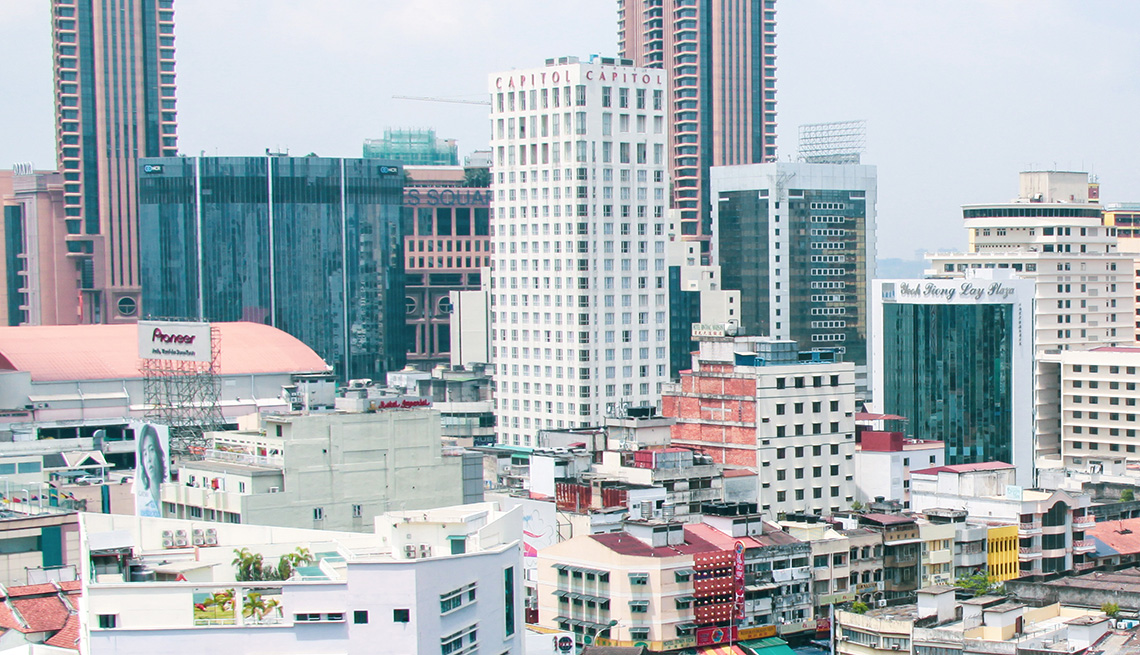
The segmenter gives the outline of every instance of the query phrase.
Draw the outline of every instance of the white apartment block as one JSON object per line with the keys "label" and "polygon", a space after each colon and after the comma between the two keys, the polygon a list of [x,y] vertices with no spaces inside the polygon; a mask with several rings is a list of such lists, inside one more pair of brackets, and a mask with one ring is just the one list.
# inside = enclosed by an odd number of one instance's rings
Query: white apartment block
{"label": "white apartment block", "polygon": [[962,208],[969,237],[969,253],[927,255],[932,266],[926,273],[938,276],[961,276],[968,269],[986,268],[1009,269],[1019,276],[1036,280],[1035,324],[1036,368],[1035,403],[1037,459],[1056,465],[1061,453],[1060,376],[1058,356],[1061,351],[1130,344],[1135,340],[1134,256],[1117,251],[1116,227],[1102,225],[1102,208],[1095,198],[1090,200],[1088,174],[1075,172],[1035,171],[1021,173],[1019,197],[1010,203],[966,205]]}
{"label": "white apartment block", "polygon": [[608,403],[655,404],[668,374],[668,283],[666,265],[667,136],[664,71],[631,67],[624,60],[564,57],[537,68],[490,74],[492,168],[492,249],[491,301],[492,357],[496,368],[498,433],[501,444],[530,446],[538,429],[569,428],[601,423]]}
{"label": "white apartment block", "polygon": [[259,430],[207,433],[213,443],[200,460],[181,462],[177,481],[162,484],[163,515],[170,518],[201,519],[207,521],[349,531],[371,530],[374,515],[393,510],[426,509],[482,500],[481,456],[456,448],[442,447],[440,412],[434,409],[418,408],[362,412],[294,413],[266,416]]}
{"label": "white apartment block", "polygon": [[1087,351],[1067,351],[1061,354],[1061,406],[1062,422],[1061,455],[1063,468],[1101,474],[1108,473],[1114,460],[1140,461],[1137,437],[1140,393],[1137,389],[1140,380],[1136,373],[1140,368],[1140,347],[1128,347],[1102,347]]}
{"label": "white apartment block", "polygon": [[901,501],[907,509],[910,504],[910,471],[944,465],[945,458],[945,443],[941,441],[907,438],[900,432],[868,431],[863,431],[861,443],[856,448],[854,468],[857,500],[864,504],[874,501],[878,498]]}
{"label": "white apartment block", "polygon": [[[139,655],[159,652],[172,655],[235,651],[288,654],[335,653],[451,654],[490,653],[496,655],[522,652],[521,508],[501,513],[490,503],[377,516],[375,533],[357,533],[96,514],[81,514],[81,550],[80,653]],[[267,565],[276,566],[280,557],[303,548],[312,557],[285,580],[248,580],[234,563],[236,551],[243,548],[261,556]],[[171,547],[168,534],[212,531],[216,547]]]}

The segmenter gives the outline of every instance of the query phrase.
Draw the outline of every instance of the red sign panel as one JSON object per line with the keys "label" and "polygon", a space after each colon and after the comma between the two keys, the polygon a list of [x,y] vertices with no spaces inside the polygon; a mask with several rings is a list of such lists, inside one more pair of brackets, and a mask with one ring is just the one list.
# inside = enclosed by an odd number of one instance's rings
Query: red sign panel
{"label": "red sign panel", "polygon": [[733,570],[735,590],[735,616],[743,619],[745,610],[745,573],[744,554],[745,548],[743,542],[737,541],[734,546],[734,566]]}
{"label": "red sign panel", "polygon": [[730,628],[718,627],[711,627],[701,628],[696,631],[696,640],[697,646],[702,646],[727,643],[731,641],[738,641],[737,630],[736,625]]}

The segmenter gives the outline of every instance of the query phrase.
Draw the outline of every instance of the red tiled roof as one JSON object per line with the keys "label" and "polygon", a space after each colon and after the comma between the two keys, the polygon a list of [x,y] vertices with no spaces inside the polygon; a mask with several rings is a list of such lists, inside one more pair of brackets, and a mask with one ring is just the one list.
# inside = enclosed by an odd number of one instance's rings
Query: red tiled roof
{"label": "red tiled roof", "polygon": [[69,615],[65,624],[61,630],[43,643],[48,645],[63,648],[78,650],[80,626],[80,621],[77,612]]}
{"label": "red tiled roof", "polygon": [[[1140,518],[1106,521],[1096,523],[1095,527],[1085,531],[1085,538],[1094,537],[1116,552],[1124,555],[1140,553]],[[1122,534],[1120,530],[1127,530],[1127,533]]]}
{"label": "red tiled roof", "polygon": [[625,555],[661,558],[711,552],[723,550],[692,532],[692,526],[684,526],[685,542],[674,546],[652,547],[626,532],[622,532],[592,535],[591,538],[617,553]]}
{"label": "red tiled roof", "polygon": [[1123,347],[1104,346],[1091,349],[1091,352],[1111,352],[1134,353],[1140,353],[1140,347]]}
{"label": "red tiled roof", "polygon": [[57,590],[54,584],[49,583],[41,584],[9,587],[7,596],[11,598],[16,598],[24,596],[40,595],[45,594],[54,594]]}
{"label": "red tiled roof", "polygon": [[948,465],[912,471],[910,475],[921,474],[934,475],[942,472],[961,473],[979,471],[1001,470],[1014,468],[1013,465],[1001,462],[982,462],[978,463],[953,465]]}
{"label": "red tiled roof", "polygon": [[50,645],[78,650],[79,619],[74,610],[75,600],[81,588],[81,581],[72,581],[57,584],[53,583],[7,587],[7,598],[0,597],[0,628],[26,633],[47,633],[51,636],[45,641]]}
{"label": "red tiled roof", "polygon": [[48,632],[61,630],[66,622],[70,612],[57,595],[47,596],[14,598],[10,601],[29,626],[20,632]]}
{"label": "red tiled roof", "polygon": [[723,477],[728,478],[737,477],[756,476],[756,473],[745,469],[725,469],[723,472]]}
{"label": "red tiled roof", "polygon": [[[128,379],[140,377],[136,324],[116,324],[111,325],[42,326],[0,327],[0,370],[28,371],[33,381],[46,381]],[[294,337],[271,326],[249,322],[213,323],[220,329],[222,346],[219,363],[220,375],[242,375],[287,372],[325,372],[329,367],[313,350]]]}
{"label": "red tiled roof", "polygon": [[855,415],[855,420],[859,421],[888,420],[907,420],[906,417],[890,414],[881,414],[875,413],[857,412]]}

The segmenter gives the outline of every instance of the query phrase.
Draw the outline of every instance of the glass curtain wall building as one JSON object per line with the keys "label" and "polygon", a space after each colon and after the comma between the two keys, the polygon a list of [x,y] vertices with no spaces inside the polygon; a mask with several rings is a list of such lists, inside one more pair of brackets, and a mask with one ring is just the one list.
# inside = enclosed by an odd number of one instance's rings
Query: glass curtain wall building
{"label": "glass curtain wall building", "polygon": [[912,437],[944,441],[946,465],[999,461],[1015,465],[1019,484],[1033,484],[1033,281],[992,275],[958,280],[889,280],[875,281],[873,366],[875,410],[908,417]]}
{"label": "glass curtain wall building", "polygon": [[379,160],[268,156],[261,157],[155,158],[140,162],[140,195],[143,313],[150,316],[225,321],[250,321],[270,324],[297,337],[328,361],[342,380],[358,378],[383,379],[387,371],[402,369],[405,360],[403,250],[400,217],[404,173],[398,164]]}
{"label": "glass curtain wall building", "polygon": [[712,168],[715,263],[721,267],[722,288],[740,290],[740,321],[745,333],[794,340],[806,349],[835,348],[857,366],[857,388],[867,388],[867,294],[875,259],[875,224],[877,197],[877,174],[875,166],[839,164],[777,163]]}
{"label": "glass curtain wall building", "polygon": [[79,286],[71,309],[83,324],[137,320],[139,285],[137,162],[140,157],[177,156],[177,120],[175,100],[175,65],[173,0],[52,0],[57,154],[63,177],[63,198],[68,236],[66,254]]}

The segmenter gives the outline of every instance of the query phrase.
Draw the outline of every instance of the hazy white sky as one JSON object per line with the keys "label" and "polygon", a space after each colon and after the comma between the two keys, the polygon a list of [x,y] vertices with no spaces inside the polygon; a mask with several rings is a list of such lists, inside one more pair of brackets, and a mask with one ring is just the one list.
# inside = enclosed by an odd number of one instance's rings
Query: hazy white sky
{"label": "hazy white sky", "polygon": [[[862,118],[868,120],[868,146],[863,162],[879,165],[879,257],[912,257],[915,250],[965,246],[959,204],[1006,200],[1016,195],[1017,171],[1033,167],[1091,171],[1100,177],[1104,201],[1140,201],[1140,3],[1135,0],[957,0],[951,3],[908,0],[777,0],[779,145],[782,158],[794,155],[798,124]],[[180,148],[186,154],[250,155],[272,148],[331,156],[359,156],[362,139],[381,135],[384,127],[435,127],[441,136],[459,138],[461,155],[487,145],[487,116],[483,106],[392,100],[392,94],[482,98],[488,72],[537,65],[549,56],[616,53],[616,0],[581,0],[572,4],[524,0],[176,0]],[[54,162],[49,0],[0,0],[0,167],[27,160],[48,169]]]}

